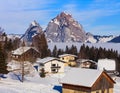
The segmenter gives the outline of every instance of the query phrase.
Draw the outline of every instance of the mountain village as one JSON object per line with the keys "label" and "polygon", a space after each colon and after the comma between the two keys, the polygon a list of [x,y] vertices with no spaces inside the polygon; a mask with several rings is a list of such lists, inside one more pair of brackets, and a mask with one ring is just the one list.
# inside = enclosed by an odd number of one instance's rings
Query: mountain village
{"label": "mountain village", "polygon": [[[78,22],[73,19],[71,15],[70,15],[63,12],[55,18],[50,21],[44,33],[41,28],[39,24],[35,21],[31,23],[29,28],[27,30],[23,36],[22,34],[19,38],[17,37],[13,38],[8,37],[5,33],[1,32],[0,37],[0,58],[1,62],[5,63],[3,67],[0,64],[0,89],[1,93],[120,93],[120,66],[120,56],[117,50],[101,48],[91,47],[85,45],[85,42],[90,43],[90,39],[91,38],[87,39],[85,31],[83,29],[82,25],[78,24]],[[48,43],[53,43],[56,42],[71,42],[69,43],[77,42],[82,43],[79,52],[74,44],[70,49],[70,46],[66,46],[66,50],[58,49],[55,45],[53,50],[49,49]],[[111,36],[109,40],[114,39]],[[94,38],[90,36],[92,39]]]}

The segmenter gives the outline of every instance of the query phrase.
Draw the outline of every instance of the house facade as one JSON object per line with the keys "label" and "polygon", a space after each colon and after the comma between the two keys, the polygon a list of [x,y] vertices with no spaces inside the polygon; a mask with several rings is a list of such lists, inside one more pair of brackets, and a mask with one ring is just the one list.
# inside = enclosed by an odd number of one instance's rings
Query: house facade
{"label": "house facade", "polygon": [[65,66],[72,65],[70,66],[75,66],[76,64],[76,60],[77,56],[76,55],[68,54],[62,54],[64,55],[59,55],[60,60],[64,61],[65,62]]}
{"label": "house facade", "polygon": [[106,73],[102,71],[88,69],[84,69],[77,68],[73,69],[61,80],[62,86],[62,93],[113,93],[113,90],[115,81]]}
{"label": "house facade", "polygon": [[93,61],[94,60],[84,59],[78,59],[77,62],[79,67],[84,68],[98,69],[97,68],[97,62]]}
{"label": "house facade", "polygon": [[13,60],[22,61],[35,61],[36,59],[36,58],[40,57],[40,54],[39,53],[35,48],[31,47],[21,47],[13,51],[12,52],[12,58]]}
{"label": "house facade", "polygon": [[63,73],[64,71],[64,62],[57,58],[51,57],[45,57],[47,58],[39,59],[38,58],[37,62],[39,65],[39,72],[40,70],[40,69],[44,68],[45,72],[48,73]]}

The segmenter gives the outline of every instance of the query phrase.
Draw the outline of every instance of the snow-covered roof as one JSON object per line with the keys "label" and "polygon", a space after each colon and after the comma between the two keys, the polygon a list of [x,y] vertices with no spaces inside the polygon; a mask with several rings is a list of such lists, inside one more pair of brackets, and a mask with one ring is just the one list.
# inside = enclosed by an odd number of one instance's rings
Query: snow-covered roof
{"label": "snow-covered roof", "polygon": [[78,57],[76,55],[68,54],[62,54],[64,55],[59,55],[59,57],[71,56],[76,57]]}
{"label": "snow-covered roof", "polygon": [[59,60],[60,62],[64,62],[59,59],[54,57],[47,57],[42,59],[37,59],[37,61],[35,62],[40,63],[44,63],[54,60]]}
{"label": "snow-covered roof", "polygon": [[61,83],[68,84],[76,85],[88,87],[92,87],[92,86],[102,73],[103,71],[98,70],[86,69],[76,68],[72,68],[61,81]]}
{"label": "snow-covered roof", "polygon": [[24,53],[30,49],[32,48],[38,52],[35,48],[31,47],[19,47],[19,48],[13,51],[12,52],[13,55],[20,55]]}
{"label": "snow-covered roof", "polygon": [[111,59],[106,59],[108,58],[104,59],[99,59],[98,62],[98,70],[105,70],[103,69],[108,70],[116,70],[116,65],[115,60]]}

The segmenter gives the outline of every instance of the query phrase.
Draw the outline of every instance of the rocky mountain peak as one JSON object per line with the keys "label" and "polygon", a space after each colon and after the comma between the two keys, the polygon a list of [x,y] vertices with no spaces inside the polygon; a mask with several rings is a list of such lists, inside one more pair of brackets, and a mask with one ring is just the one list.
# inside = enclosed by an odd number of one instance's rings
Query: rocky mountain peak
{"label": "rocky mountain peak", "polygon": [[39,24],[34,20],[35,21],[31,22],[31,25],[34,26],[39,26]]}
{"label": "rocky mountain peak", "polygon": [[22,35],[21,39],[22,39],[26,42],[31,43],[32,42],[32,38],[36,35],[42,33],[43,33],[41,26],[39,25],[40,24],[35,21],[31,22],[31,23],[25,33],[25,34]]}
{"label": "rocky mountain peak", "polygon": [[46,29],[46,32],[48,40],[55,42],[84,42],[86,38],[86,35],[84,30],[81,24],[80,24],[76,21],[75,21],[71,15],[67,13],[63,12],[61,12],[61,13],[51,20],[48,25]]}

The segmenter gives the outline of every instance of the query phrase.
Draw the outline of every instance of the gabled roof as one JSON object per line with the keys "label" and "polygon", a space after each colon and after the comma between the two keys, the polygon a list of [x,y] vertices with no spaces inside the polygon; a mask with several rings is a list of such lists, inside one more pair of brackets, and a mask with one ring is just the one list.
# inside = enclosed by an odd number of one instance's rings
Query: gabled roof
{"label": "gabled roof", "polygon": [[35,48],[31,47],[19,47],[19,48],[13,51],[12,52],[13,55],[21,55],[27,51],[32,48],[33,49],[37,51],[38,52]]}
{"label": "gabled roof", "polygon": [[66,84],[74,85],[88,87],[92,87],[92,86],[100,76],[103,72],[103,71],[98,70],[86,69],[76,68],[72,68],[61,81],[61,83]]}
{"label": "gabled roof", "polygon": [[76,55],[68,54],[62,54],[64,55],[59,55],[59,57],[71,56],[76,57],[78,57]]}
{"label": "gabled roof", "polygon": [[57,60],[64,63],[65,62],[60,60],[60,59],[53,57],[48,57],[41,59],[37,59],[37,63],[46,63],[53,60]]}

